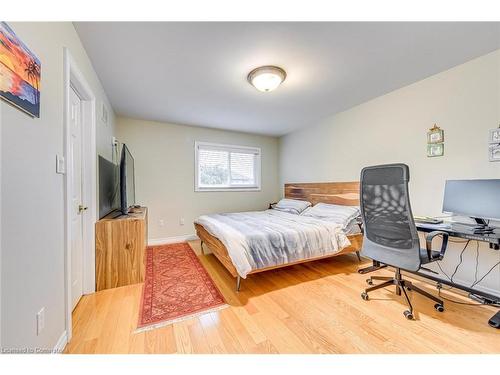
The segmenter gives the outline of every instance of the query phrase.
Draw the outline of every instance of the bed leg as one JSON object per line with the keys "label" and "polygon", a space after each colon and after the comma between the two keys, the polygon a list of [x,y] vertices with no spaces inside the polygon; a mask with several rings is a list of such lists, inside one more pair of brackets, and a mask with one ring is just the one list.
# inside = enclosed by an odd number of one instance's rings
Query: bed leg
{"label": "bed leg", "polygon": [[204,255],[203,242],[203,240],[201,240],[200,245],[201,250],[201,254]]}
{"label": "bed leg", "polygon": [[362,258],[361,260],[360,252],[358,251],[356,251],[356,254],[359,262],[361,262]]}
{"label": "bed leg", "polygon": [[237,276],[236,285],[236,292],[239,292],[240,291],[241,281],[241,277],[239,276]]}

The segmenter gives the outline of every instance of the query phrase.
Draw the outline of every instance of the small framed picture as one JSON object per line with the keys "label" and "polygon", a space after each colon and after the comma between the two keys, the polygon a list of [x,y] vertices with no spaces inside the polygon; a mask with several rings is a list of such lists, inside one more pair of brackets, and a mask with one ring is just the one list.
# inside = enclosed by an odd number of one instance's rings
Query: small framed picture
{"label": "small framed picture", "polygon": [[444,143],[431,143],[427,145],[427,156],[430,157],[434,157],[443,156],[444,154]]}
{"label": "small framed picture", "polygon": [[437,143],[443,143],[444,141],[444,131],[435,124],[434,124],[433,128],[429,129],[428,133],[427,134],[427,142],[432,144]]}
{"label": "small framed picture", "polygon": [[492,144],[500,144],[500,128],[496,128],[498,129],[494,129],[490,130],[489,137],[489,143]]}
{"label": "small framed picture", "polygon": [[498,145],[490,145],[489,150],[489,159],[491,162],[500,161],[500,144],[496,144]]}

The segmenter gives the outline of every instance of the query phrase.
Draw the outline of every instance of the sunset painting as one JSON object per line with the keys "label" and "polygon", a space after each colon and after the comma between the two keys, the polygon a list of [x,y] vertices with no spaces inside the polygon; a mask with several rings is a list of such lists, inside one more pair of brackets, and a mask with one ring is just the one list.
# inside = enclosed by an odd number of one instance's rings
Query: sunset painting
{"label": "sunset painting", "polygon": [[4,22],[0,22],[0,97],[34,117],[40,117],[40,93],[41,65],[40,61],[15,34],[9,26]]}

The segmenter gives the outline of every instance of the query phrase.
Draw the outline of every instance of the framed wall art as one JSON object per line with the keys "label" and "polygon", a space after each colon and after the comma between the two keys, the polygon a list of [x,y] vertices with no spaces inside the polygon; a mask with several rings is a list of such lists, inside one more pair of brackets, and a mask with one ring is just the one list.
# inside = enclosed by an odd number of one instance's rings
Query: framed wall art
{"label": "framed wall art", "polygon": [[489,143],[492,144],[500,144],[500,126],[499,128],[490,130],[489,135]]}
{"label": "framed wall art", "polygon": [[500,161],[500,144],[495,144],[497,145],[490,145],[489,150],[489,161],[492,162]]}
{"label": "framed wall art", "polygon": [[4,22],[0,22],[0,98],[20,109],[33,117],[40,117],[40,93],[41,71],[41,62],[16,35],[10,27]]}
{"label": "framed wall art", "polygon": [[430,128],[427,134],[427,142],[430,143],[443,143],[444,141],[444,131],[435,124],[434,123],[434,127]]}
{"label": "framed wall art", "polygon": [[434,157],[443,156],[444,154],[444,143],[429,143],[427,146],[427,156],[430,157]]}

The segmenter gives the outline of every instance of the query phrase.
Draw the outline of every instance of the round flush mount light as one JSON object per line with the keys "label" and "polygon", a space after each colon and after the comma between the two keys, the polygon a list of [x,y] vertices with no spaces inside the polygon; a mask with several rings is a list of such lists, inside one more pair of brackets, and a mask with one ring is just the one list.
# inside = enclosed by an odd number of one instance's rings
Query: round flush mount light
{"label": "round flush mount light", "polygon": [[262,66],[253,70],[248,74],[247,78],[248,82],[258,90],[262,92],[267,92],[275,90],[286,78],[286,73],[283,69],[276,66]]}

